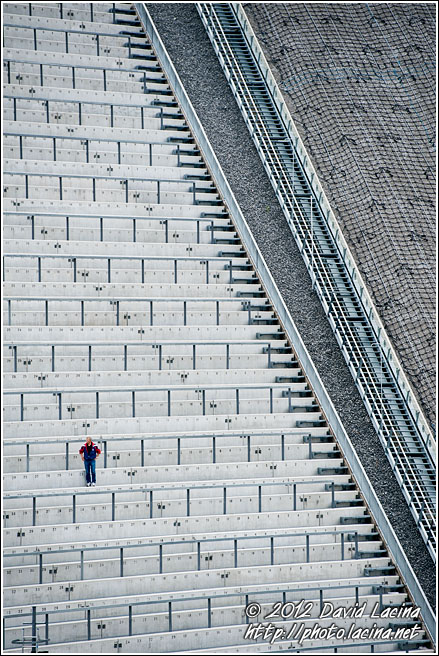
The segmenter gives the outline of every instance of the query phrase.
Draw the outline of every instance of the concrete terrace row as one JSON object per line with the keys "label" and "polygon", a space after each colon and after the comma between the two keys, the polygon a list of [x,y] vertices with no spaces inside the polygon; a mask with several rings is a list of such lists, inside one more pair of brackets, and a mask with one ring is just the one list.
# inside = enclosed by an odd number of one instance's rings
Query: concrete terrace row
{"label": "concrete terrace row", "polygon": [[[361,627],[372,625],[371,611],[376,603],[382,608],[412,601],[372,519],[285,332],[249,258],[132,5],[117,3],[5,4],[4,169],[4,548],[4,647],[7,653],[20,653],[22,644],[52,653],[179,652],[183,650],[249,651],[245,605],[256,598],[261,604],[260,622],[275,601],[312,601],[306,627],[313,624],[325,599],[341,605],[367,604]],[[96,488],[85,488],[85,477],[78,451],[88,434],[101,447]],[[406,649],[406,636],[373,640],[375,651],[387,652]],[[306,645],[315,648],[344,651],[340,641],[320,639]],[[430,647],[428,634],[421,629],[409,648]],[[278,651],[282,646],[256,642],[253,652]],[[363,650],[365,642],[356,638],[348,653]],[[397,620],[399,629],[411,628],[413,621]],[[373,620],[383,628],[392,628],[391,620]],[[275,625],[286,628],[292,622],[277,617]]]}

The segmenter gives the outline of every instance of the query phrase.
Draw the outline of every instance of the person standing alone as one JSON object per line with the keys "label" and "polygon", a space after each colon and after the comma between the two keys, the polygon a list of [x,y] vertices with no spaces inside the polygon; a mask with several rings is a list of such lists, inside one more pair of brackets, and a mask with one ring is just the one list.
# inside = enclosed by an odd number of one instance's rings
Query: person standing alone
{"label": "person standing alone", "polygon": [[96,460],[99,456],[101,452],[97,445],[92,442],[91,437],[87,437],[86,442],[79,451],[85,466],[86,476],[86,486],[91,486],[89,485],[96,486]]}

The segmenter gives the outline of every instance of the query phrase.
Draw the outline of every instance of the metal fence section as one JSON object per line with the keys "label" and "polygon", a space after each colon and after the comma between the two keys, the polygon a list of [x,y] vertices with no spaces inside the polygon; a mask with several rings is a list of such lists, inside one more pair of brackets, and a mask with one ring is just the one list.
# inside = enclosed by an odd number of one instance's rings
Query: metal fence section
{"label": "metal fence section", "polygon": [[196,3],[199,13],[258,151],[305,262],[315,288],[378,435],[431,556],[435,560],[435,443],[379,318],[338,226],[290,116],[250,25],[240,4]]}

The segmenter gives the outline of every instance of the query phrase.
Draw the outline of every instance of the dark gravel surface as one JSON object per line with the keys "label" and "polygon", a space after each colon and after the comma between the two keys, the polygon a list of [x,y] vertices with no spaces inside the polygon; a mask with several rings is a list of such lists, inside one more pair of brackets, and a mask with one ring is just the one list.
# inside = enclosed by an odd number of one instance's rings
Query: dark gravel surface
{"label": "dark gravel surface", "polygon": [[435,605],[435,568],[389,465],[316,294],[312,289],[311,282],[303,261],[267,177],[263,167],[197,12],[194,3],[161,3],[148,3],[148,9],[209,138],[239,204],[291,314],[385,510],[430,603]]}

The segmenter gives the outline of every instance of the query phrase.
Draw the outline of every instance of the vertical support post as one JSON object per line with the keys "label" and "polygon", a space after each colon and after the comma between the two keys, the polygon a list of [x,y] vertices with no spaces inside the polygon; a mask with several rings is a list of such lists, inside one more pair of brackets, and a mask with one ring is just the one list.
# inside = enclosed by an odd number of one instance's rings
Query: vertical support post
{"label": "vertical support post", "polygon": [[32,606],[32,648],[31,653],[36,653],[37,647],[36,648],[37,642],[37,618],[36,614],[37,614],[36,606]]}
{"label": "vertical support post", "polygon": [[208,597],[207,601],[208,605],[207,611],[208,619],[208,628],[211,628],[212,624],[211,617],[211,597]]}
{"label": "vertical support post", "polygon": [[84,550],[81,550],[80,553],[80,580],[83,580],[84,578]]}
{"label": "vertical support post", "polygon": [[87,609],[87,635],[89,642],[91,639],[91,610],[89,609]]}
{"label": "vertical support post", "polygon": [[187,515],[189,518],[190,514],[190,488],[187,488],[186,493],[186,497]]}
{"label": "vertical support post", "polygon": [[32,525],[35,526],[36,526],[36,498],[34,495],[32,498]]}

